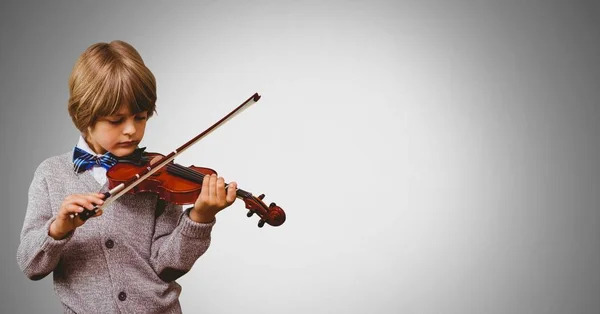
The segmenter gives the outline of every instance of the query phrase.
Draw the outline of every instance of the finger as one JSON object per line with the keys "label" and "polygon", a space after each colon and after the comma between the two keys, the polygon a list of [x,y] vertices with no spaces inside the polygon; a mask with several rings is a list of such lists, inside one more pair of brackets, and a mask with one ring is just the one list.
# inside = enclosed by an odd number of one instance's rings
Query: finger
{"label": "finger", "polygon": [[79,195],[76,195],[72,197],[69,203],[67,203],[67,207],[69,205],[74,205],[78,206],[85,207],[88,202],[83,196]]}
{"label": "finger", "polygon": [[219,201],[221,201],[225,199],[226,198],[225,185],[224,178],[220,177],[217,178],[216,187],[216,196]]}
{"label": "finger", "polygon": [[83,211],[83,207],[79,205],[71,203],[72,204],[67,204],[61,208],[61,210],[60,214],[65,215],[73,214],[77,214]]}
{"label": "finger", "polygon": [[209,192],[210,176],[205,174],[203,178],[201,191],[200,194],[204,199],[206,199],[208,195]]}
{"label": "finger", "polygon": [[209,194],[208,194],[211,199],[214,199],[216,196],[216,184],[217,178],[216,174],[212,174],[210,177],[209,192]]}
{"label": "finger", "polygon": [[90,201],[90,202],[96,205],[100,205],[104,203],[104,200],[95,193],[84,196]]}
{"label": "finger", "polygon": [[60,213],[59,211],[59,216],[66,218],[66,217],[73,218],[75,217],[82,212],[83,212],[84,208],[81,206],[74,204],[67,204],[66,206],[62,207]]}
{"label": "finger", "polygon": [[84,198],[81,199],[73,203],[74,204],[86,208],[84,209],[93,210],[95,206],[91,202]]}
{"label": "finger", "polygon": [[73,199],[73,203],[91,210],[96,206],[95,202],[101,203],[105,202],[96,196],[84,195],[79,195]]}
{"label": "finger", "polygon": [[153,165],[162,159],[162,156],[156,156],[150,161],[150,165]]}
{"label": "finger", "polygon": [[67,208],[69,213],[80,213],[84,211],[84,207],[76,204],[69,204]]}
{"label": "finger", "polygon": [[230,182],[227,188],[227,193],[226,200],[228,204],[232,204],[235,200],[236,199],[237,183],[235,182]]}

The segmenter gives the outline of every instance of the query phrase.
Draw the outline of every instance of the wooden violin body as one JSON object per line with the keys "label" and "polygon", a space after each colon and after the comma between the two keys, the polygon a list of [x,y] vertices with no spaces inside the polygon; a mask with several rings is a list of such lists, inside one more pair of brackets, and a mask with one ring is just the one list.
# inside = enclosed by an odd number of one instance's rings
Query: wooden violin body
{"label": "wooden violin body", "polygon": [[[201,191],[203,178],[208,175],[217,174],[215,170],[209,168],[193,166],[186,167],[175,163],[170,162],[128,191],[129,194],[144,193],[156,193],[158,198],[170,203],[181,205],[195,203]],[[130,180],[150,165],[150,160],[157,158],[164,158],[162,154],[145,152],[138,156],[122,159],[107,172],[107,176],[110,190]],[[264,194],[257,197],[246,191],[237,188],[236,197],[242,199],[249,211],[247,216],[251,217],[255,212],[260,218],[258,225],[260,228],[266,223],[272,226],[279,226],[285,222],[285,212],[273,202],[268,206],[262,202]]]}

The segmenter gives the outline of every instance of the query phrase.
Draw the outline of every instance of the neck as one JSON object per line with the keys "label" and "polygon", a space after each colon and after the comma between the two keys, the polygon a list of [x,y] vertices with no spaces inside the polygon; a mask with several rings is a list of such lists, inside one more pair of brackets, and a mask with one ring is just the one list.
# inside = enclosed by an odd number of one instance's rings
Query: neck
{"label": "neck", "polygon": [[82,135],[82,136],[88,146],[94,153],[99,154],[105,154],[106,152],[103,148],[98,145],[95,144],[87,135],[83,134]]}

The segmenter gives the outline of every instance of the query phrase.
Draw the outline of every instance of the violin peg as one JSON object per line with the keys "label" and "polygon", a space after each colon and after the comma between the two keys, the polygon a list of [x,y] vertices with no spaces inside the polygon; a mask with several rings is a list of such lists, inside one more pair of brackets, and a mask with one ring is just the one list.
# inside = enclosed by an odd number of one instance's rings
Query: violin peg
{"label": "violin peg", "polygon": [[265,222],[265,220],[261,219],[260,221],[259,219],[258,226],[260,228],[262,228],[264,226]]}
{"label": "violin peg", "polygon": [[255,213],[251,210],[249,210],[247,214],[247,217],[250,217]]}
{"label": "violin peg", "polygon": [[258,197],[258,199],[262,200],[263,198],[264,200],[265,194],[260,194]]}
{"label": "violin peg", "polygon": [[271,204],[270,202],[269,208],[275,207],[276,205],[275,201],[274,203],[273,201]]}

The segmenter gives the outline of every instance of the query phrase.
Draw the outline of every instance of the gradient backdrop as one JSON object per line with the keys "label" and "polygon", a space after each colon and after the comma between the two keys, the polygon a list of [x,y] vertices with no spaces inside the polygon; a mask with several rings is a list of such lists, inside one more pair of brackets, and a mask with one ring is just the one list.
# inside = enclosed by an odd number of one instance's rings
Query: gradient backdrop
{"label": "gradient backdrop", "polygon": [[32,173],[42,160],[71,150],[79,136],[67,113],[67,81],[75,60],[90,44],[123,39],[137,48],[158,81],[158,115],[151,119],[142,146],[164,154],[186,142],[257,91],[263,99],[176,159],[181,164],[211,167],[228,180],[285,208],[289,219],[282,227],[258,229],[256,216],[248,220],[241,200],[217,216],[211,248],[180,281],[184,313],[516,313],[597,314],[600,310],[600,103],[600,7],[596,1],[241,1],[147,2],[11,1],[0,4],[0,108],[1,291],[1,313],[59,313],[61,309],[53,291],[51,275],[39,282],[28,281],[15,262]]}

